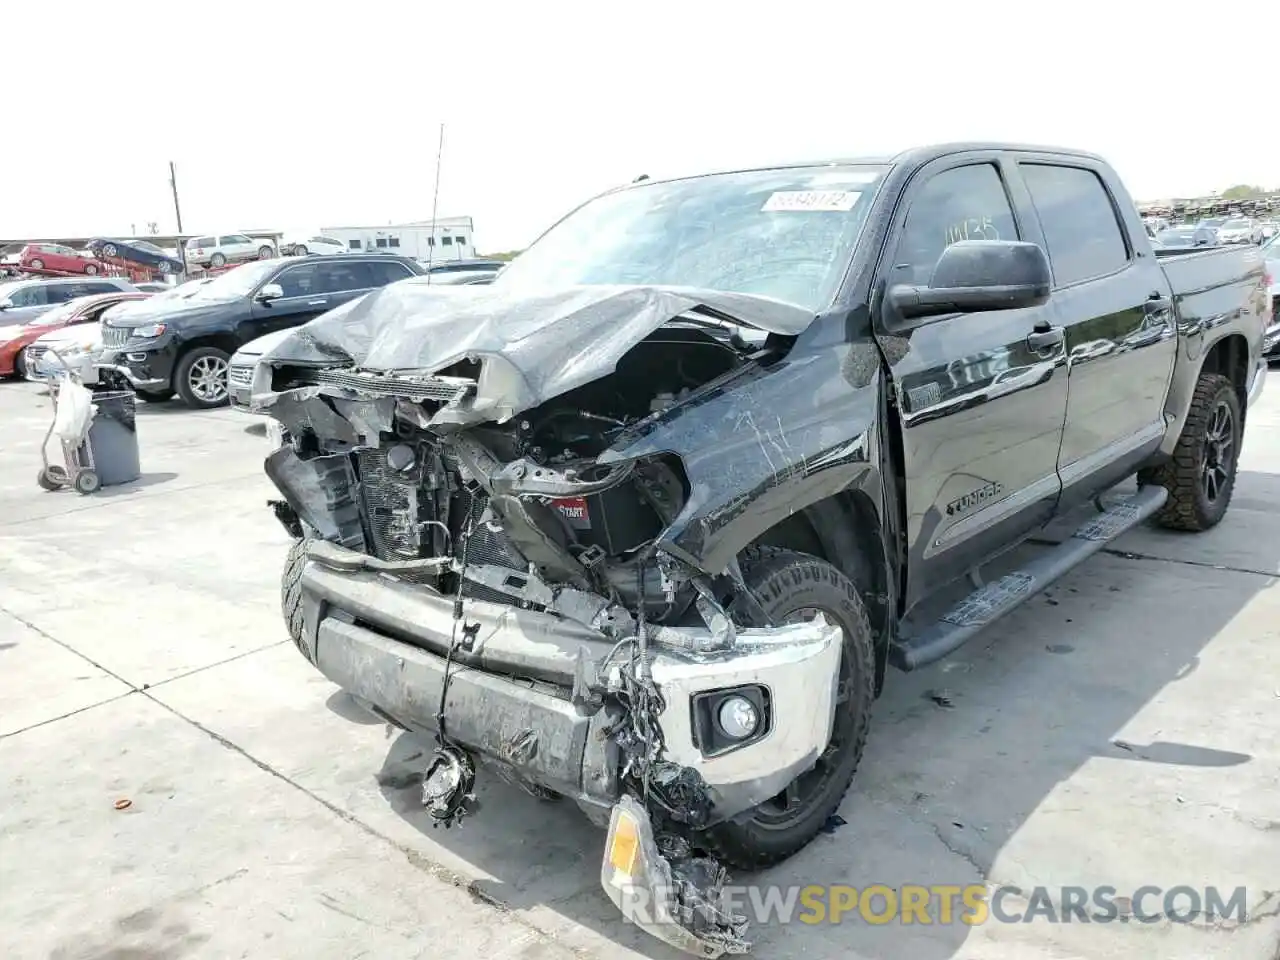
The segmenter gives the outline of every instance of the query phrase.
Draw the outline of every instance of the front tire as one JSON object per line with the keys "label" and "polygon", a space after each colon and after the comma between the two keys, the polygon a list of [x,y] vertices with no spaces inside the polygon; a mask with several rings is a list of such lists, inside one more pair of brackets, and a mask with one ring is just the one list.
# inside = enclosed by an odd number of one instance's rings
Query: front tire
{"label": "front tire", "polygon": [[1169,529],[1198,533],[1216,526],[1226,513],[1233,494],[1242,437],[1243,419],[1239,397],[1231,381],[1224,375],[1202,373],[1194,391],[1188,416],[1171,458],[1166,464],[1139,472],[1139,484],[1163,485],[1170,494],[1155,519],[1158,524]]}
{"label": "front tire", "polygon": [[40,270],[44,269],[45,264],[41,259],[35,258],[30,261],[30,267],[36,270]]}
{"label": "front tire", "polygon": [[183,355],[175,368],[173,383],[179,397],[192,409],[210,409],[226,405],[229,400],[228,379],[229,353],[215,347],[197,347]]}
{"label": "front tire", "polygon": [[102,246],[102,251],[104,256],[110,258],[116,257],[118,251],[116,246],[109,243]]}
{"label": "front tire", "polygon": [[139,390],[135,388],[134,392],[136,397],[141,400],[148,403],[156,403],[165,402],[171,399],[174,395],[174,390],[152,391]]}
{"label": "front tire", "polygon": [[303,624],[301,578],[306,559],[307,539],[299,539],[292,543],[287,555],[281,579],[281,610],[290,637],[303,655],[307,655],[303,642]]}
{"label": "front tire", "polygon": [[707,831],[704,839],[722,861],[741,870],[755,870],[782,862],[812,841],[838,808],[850,785],[865,746],[874,696],[874,640],[863,602],[855,584],[834,566],[812,555],[760,546],[748,551],[741,567],[745,581],[774,623],[809,618],[816,611],[843,628],[844,642],[831,741],[813,769],[801,775],[784,792],[737,819],[718,824]]}

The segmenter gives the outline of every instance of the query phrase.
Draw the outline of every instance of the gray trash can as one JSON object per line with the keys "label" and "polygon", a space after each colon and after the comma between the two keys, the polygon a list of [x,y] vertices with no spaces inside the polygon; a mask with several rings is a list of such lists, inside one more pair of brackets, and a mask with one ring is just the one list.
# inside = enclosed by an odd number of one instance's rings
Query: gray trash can
{"label": "gray trash can", "polygon": [[97,408],[88,433],[87,442],[92,454],[92,461],[101,486],[119,485],[136,480],[140,475],[139,447],[136,430],[136,399],[131,391],[114,390],[94,392],[93,401]]}

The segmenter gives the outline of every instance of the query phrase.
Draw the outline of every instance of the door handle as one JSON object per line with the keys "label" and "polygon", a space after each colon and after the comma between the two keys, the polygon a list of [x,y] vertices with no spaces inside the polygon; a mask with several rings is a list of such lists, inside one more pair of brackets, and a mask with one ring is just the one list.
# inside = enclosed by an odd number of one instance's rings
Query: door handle
{"label": "door handle", "polygon": [[1155,312],[1170,309],[1172,306],[1172,299],[1157,291],[1149,296],[1145,304],[1145,310],[1148,312]]}
{"label": "door handle", "polygon": [[1051,326],[1046,323],[1038,323],[1032,332],[1026,338],[1027,345],[1032,351],[1040,352],[1062,344],[1065,339],[1064,328]]}
{"label": "door handle", "polygon": [[327,299],[323,299],[308,300],[307,305],[315,306],[324,305],[328,303]]}

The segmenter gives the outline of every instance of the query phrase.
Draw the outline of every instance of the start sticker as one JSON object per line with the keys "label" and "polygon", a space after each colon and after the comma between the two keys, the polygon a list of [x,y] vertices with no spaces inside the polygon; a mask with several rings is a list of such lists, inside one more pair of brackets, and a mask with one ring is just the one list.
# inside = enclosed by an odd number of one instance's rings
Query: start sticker
{"label": "start sticker", "polygon": [[568,522],[573,529],[591,529],[591,523],[586,498],[564,498],[552,500],[552,505]]}
{"label": "start sticker", "polygon": [[762,208],[762,212],[846,212],[852,209],[861,195],[861,192],[836,190],[775,191],[766,201]]}

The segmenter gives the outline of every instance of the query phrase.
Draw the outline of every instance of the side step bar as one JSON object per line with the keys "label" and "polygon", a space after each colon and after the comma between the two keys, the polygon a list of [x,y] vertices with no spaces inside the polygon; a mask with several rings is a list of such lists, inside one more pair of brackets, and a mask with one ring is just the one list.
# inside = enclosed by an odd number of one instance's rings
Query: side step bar
{"label": "side step bar", "polygon": [[1045,589],[1064,574],[1158,511],[1167,500],[1168,492],[1164,487],[1151,485],[1140,488],[1137,493],[1115,504],[1080,527],[1071,537],[1019,570],[986,584],[959,602],[938,621],[896,641],[889,650],[890,662],[901,670],[910,671],[934,662],[952,653],[988,625]]}

